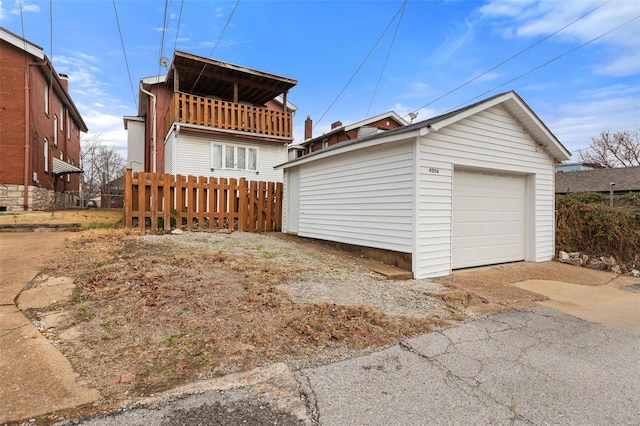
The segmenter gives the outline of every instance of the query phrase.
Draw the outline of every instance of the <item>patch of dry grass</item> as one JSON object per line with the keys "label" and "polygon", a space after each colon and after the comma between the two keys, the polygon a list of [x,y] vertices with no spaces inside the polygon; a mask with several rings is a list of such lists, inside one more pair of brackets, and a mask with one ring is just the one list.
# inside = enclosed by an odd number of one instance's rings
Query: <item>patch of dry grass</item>
{"label": "patch of dry grass", "polygon": [[[61,348],[78,372],[110,402],[120,401],[126,397],[146,395],[192,381],[250,369],[267,363],[313,357],[317,351],[331,351],[333,357],[339,357],[341,348],[356,350],[390,344],[408,336],[430,331],[432,327],[446,324],[436,318],[417,318],[389,316],[370,306],[340,305],[328,302],[312,303],[294,303],[281,285],[310,267],[296,261],[233,249],[188,250],[170,242],[152,244],[123,230],[94,230],[72,235],[59,262],[42,272],[54,276],[72,276],[78,286],[71,301],[54,306],[70,313],[67,329],[71,328],[77,339],[63,340]],[[113,379],[124,372],[131,374],[135,379],[129,384],[114,384]]]}
{"label": "patch of dry grass", "polygon": [[63,210],[51,212],[39,211],[15,212],[4,212],[0,214],[0,223],[64,223],[68,222],[79,223],[84,227],[92,223],[106,223],[115,224],[123,219],[123,210],[107,209],[74,209],[72,210]]}

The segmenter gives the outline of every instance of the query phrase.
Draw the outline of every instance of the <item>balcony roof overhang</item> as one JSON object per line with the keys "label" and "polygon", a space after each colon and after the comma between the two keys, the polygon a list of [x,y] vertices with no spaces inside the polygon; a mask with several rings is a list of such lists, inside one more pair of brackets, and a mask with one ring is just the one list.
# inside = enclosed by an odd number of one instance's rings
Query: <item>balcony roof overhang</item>
{"label": "balcony roof overhang", "polygon": [[212,96],[231,101],[237,95],[237,102],[245,102],[257,105],[262,105],[280,95],[286,93],[297,84],[297,80],[234,64],[179,51],[175,51],[172,63],[168,71],[166,81],[179,91],[204,96]]}

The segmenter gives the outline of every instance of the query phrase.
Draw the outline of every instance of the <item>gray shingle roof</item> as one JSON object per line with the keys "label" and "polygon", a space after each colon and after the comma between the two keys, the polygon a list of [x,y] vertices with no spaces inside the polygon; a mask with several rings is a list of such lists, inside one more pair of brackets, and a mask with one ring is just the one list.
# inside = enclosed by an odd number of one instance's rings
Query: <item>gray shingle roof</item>
{"label": "gray shingle roof", "polygon": [[589,170],[585,171],[559,172],[555,174],[556,193],[579,192],[609,192],[611,182],[615,182],[614,191],[640,191],[640,166],[622,168]]}

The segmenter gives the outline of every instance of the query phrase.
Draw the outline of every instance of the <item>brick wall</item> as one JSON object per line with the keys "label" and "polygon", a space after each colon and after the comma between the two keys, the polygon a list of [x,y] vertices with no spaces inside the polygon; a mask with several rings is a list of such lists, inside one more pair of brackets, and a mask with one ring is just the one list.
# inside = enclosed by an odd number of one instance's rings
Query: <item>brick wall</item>
{"label": "brick wall", "polygon": [[[29,155],[27,167],[28,187],[41,187],[49,190],[53,189],[53,181],[51,157],[61,158],[66,162],[80,166],[80,141],[78,127],[72,120],[67,124],[70,116],[66,108],[62,108],[63,102],[49,83],[49,110],[47,115],[45,108],[45,89],[52,76],[49,68],[42,65],[36,65],[34,58],[16,47],[5,42],[0,41],[0,113],[0,183],[4,185],[24,185],[25,155],[25,67],[29,70],[30,97],[29,102]],[[57,190],[64,192],[78,192],[80,180],[78,175],[60,177]],[[44,138],[47,138],[49,150],[48,157],[49,164],[48,171],[45,171]],[[37,173],[37,182],[33,180],[33,172]],[[53,75],[53,84],[57,84],[57,79]],[[57,115],[57,126],[53,123]],[[24,205],[24,199],[19,205]]]}

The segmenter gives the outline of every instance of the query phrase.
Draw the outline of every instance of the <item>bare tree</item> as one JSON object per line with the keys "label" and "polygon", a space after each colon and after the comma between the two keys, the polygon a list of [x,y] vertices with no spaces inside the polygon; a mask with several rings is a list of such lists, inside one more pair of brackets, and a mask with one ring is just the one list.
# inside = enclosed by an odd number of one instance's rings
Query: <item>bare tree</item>
{"label": "bare tree", "polygon": [[116,150],[114,146],[110,146],[104,145],[98,134],[81,142],[81,155],[82,165],[84,172],[84,190],[86,198],[91,198],[97,195],[108,193],[109,183],[118,178],[123,176],[125,165],[125,160]]}
{"label": "bare tree", "polygon": [[585,152],[580,152],[580,158],[583,163],[598,165],[605,168],[640,166],[640,128],[633,130],[618,131],[612,134],[609,130],[600,133],[599,137],[593,138],[588,150]]}

